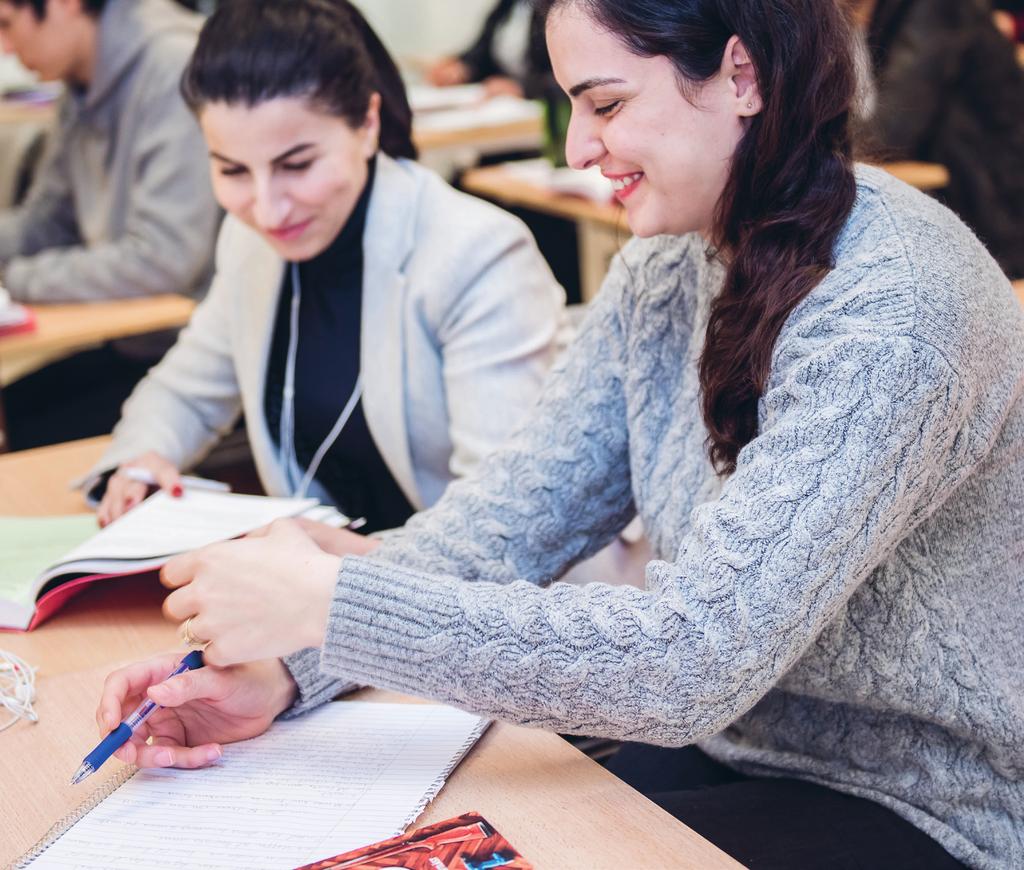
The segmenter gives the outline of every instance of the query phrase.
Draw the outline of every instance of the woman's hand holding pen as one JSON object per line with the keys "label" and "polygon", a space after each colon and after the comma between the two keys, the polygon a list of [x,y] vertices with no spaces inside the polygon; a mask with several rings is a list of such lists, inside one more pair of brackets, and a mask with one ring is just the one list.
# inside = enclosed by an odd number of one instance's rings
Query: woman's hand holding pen
{"label": "woman's hand holding pen", "polygon": [[190,635],[207,645],[203,655],[208,665],[223,666],[285,655],[306,647],[322,644],[341,559],[323,551],[295,521],[281,520],[268,527],[266,533],[208,547],[170,559],[161,572],[161,581],[174,590],[163,603],[166,616],[180,622],[190,619],[188,627]]}
{"label": "woman's hand holding pen", "polygon": [[104,496],[97,510],[97,517],[101,527],[106,526],[140,503],[146,498],[150,487],[145,483],[126,474],[128,469],[136,469],[148,473],[159,488],[163,489],[172,495],[179,496],[183,493],[181,474],[171,462],[155,452],[148,452],[124,464],[109,478]]}
{"label": "woman's hand holding pen", "polygon": [[100,735],[105,736],[147,696],[161,706],[136,731],[132,738],[114,754],[121,761],[143,767],[201,767],[220,759],[223,744],[251,738],[266,731],[276,716],[293,704],[298,689],[280,659],[269,659],[226,668],[208,666],[165,679],[182,655],[177,651],[118,669],[107,677],[96,714]]}

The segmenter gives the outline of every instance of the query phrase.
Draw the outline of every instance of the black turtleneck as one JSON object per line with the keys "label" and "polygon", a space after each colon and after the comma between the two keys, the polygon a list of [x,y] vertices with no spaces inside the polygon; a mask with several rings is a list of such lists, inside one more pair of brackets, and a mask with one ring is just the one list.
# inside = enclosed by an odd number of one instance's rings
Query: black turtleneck
{"label": "black turtleneck", "polygon": [[[363,237],[376,168],[376,160],[370,162],[367,182],[348,220],[333,242],[319,255],[298,265],[301,294],[295,382],[295,448],[299,464],[304,470],[338,418],[354,388],[360,368],[360,333],[363,284]],[[363,533],[400,526],[415,512],[385,464],[367,426],[361,401],[321,464],[316,476],[346,516],[367,518]],[[293,271],[288,263],[280,295],[269,358],[263,407],[272,438],[279,445],[282,398],[289,338]]]}

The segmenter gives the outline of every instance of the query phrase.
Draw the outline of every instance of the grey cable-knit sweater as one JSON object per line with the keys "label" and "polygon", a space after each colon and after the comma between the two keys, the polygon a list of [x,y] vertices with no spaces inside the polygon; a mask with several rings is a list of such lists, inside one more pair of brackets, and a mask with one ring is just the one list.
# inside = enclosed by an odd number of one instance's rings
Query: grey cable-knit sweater
{"label": "grey cable-knit sweater", "polygon": [[[344,558],[322,651],[305,650],[286,660],[302,692],[296,712],[322,702],[350,680],[401,690],[527,725],[671,745],[698,742],[709,755],[747,774],[796,776],[884,804],[930,835],[962,861],[978,867],[1024,866],[1024,320],[1007,281],[973,236],[943,207],[878,170],[859,168],[857,203],[837,246],[837,266],[791,315],[775,347],[771,377],[759,406],[759,434],[740,453],[736,472],[723,482],[707,461],[697,368],[711,299],[724,276],[695,236],[634,240],[617,259],[572,351],[552,375],[531,422],[471,478],[452,484],[444,499],[387,540],[371,558]],[[545,585],[570,565],[600,549],[638,512],[658,558],[647,567],[646,587]]]}

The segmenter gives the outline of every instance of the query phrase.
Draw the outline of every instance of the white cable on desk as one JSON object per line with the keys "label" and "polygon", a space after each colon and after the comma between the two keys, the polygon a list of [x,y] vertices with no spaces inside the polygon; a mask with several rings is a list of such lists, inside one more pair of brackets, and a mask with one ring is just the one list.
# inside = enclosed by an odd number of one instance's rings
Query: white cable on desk
{"label": "white cable on desk", "polygon": [[0,724],[0,733],[14,725],[20,718],[33,722],[38,721],[38,717],[32,706],[35,696],[35,679],[36,669],[14,654],[0,650],[0,710],[4,710],[12,716],[9,720]]}

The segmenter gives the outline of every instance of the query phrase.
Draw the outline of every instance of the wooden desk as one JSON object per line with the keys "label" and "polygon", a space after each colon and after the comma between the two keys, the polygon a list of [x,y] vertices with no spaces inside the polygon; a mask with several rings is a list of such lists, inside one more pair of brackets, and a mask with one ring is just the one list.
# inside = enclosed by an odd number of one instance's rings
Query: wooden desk
{"label": "wooden desk", "polygon": [[57,114],[57,102],[34,103],[9,100],[0,100],[0,124],[12,124],[29,123],[40,124],[48,126],[56,120]]}
{"label": "wooden desk", "polygon": [[532,118],[501,124],[473,126],[450,130],[436,129],[417,129],[414,124],[413,140],[420,151],[426,151],[465,147],[490,151],[520,148],[525,144],[534,147],[538,147],[543,135],[543,123],[541,118]]}
{"label": "wooden desk", "polygon": [[[499,723],[491,728],[416,824],[441,820],[476,808],[540,868],[710,868],[735,868],[741,866],[553,734]],[[144,587],[127,582],[85,592],[56,617],[32,634],[0,634],[0,645],[39,665],[37,724],[19,723],[0,736],[0,866],[12,860],[43,835],[57,819],[76,806],[86,794],[67,785],[68,778],[97,737],[92,716],[102,681],[112,662],[135,659],[176,645],[175,629],[160,618],[159,605],[163,593],[155,583]],[[106,440],[101,438],[0,457],[0,513],[38,514],[74,511],[82,503],[66,490],[66,481],[82,471],[100,453]],[[373,690],[363,694],[364,699],[395,700],[395,696]]]}
{"label": "wooden desk", "polygon": [[[614,201],[602,203],[572,195],[555,192],[519,177],[504,164],[468,170],[463,177],[463,186],[469,192],[496,200],[506,205],[530,208],[544,213],[579,221],[590,221],[612,229],[628,231],[623,208]],[[949,176],[946,168],[938,164],[910,162],[886,163],[882,167],[905,182],[922,190],[938,189],[948,184]]]}
{"label": "wooden desk", "polygon": [[38,325],[33,332],[0,337],[0,382],[9,382],[31,370],[39,360],[62,356],[95,344],[150,332],[181,327],[187,323],[195,306],[195,301],[184,296],[169,294],[155,296],[98,302],[31,306]]}
{"label": "wooden desk", "polygon": [[4,417],[2,402],[2,387],[55,360],[93,345],[121,338],[167,329],[178,328],[186,324],[195,306],[194,300],[182,296],[169,294],[142,298],[101,302],[32,306],[37,325],[33,332],[0,337],[0,453],[5,452]]}
{"label": "wooden desk", "polygon": [[922,191],[929,191],[943,189],[949,185],[949,172],[942,164],[911,161],[901,161],[882,164],[878,166],[906,183]]}
{"label": "wooden desk", "polygon": [[469,192],[497,202],[507,207],[524,207],[543,213],[575,221],[577,225],[581,293],[584,303],[597,294],[612,258],[631,237],[623,208],[615,202],[601,203],[581,197],[552,191],[544,186],[525,180],[503,164],[467,170],[462,177],[462,187]]}
{"label": "wooden desk", "polygon": [[[587,301],[597,294],[612,258],[631,236],[622,206],[613,201],[602,203],[569,194],[555,192],[543,186],[520,177],[505,164],[469,170],[462,175],[462,186],[466,191],[495,201],[509,207],[523,207],[577,222],[582,298]],[[922,190],[934,190],[947,186],[949,178],[947,170],[942,165],[916,162],[885,163],[882,167],[901,180]]]}

